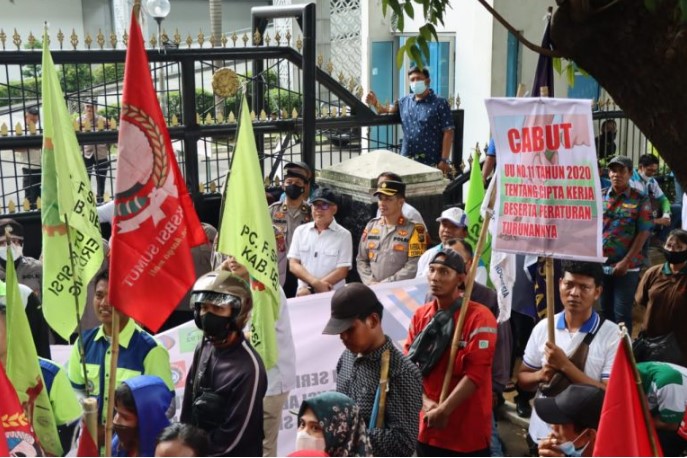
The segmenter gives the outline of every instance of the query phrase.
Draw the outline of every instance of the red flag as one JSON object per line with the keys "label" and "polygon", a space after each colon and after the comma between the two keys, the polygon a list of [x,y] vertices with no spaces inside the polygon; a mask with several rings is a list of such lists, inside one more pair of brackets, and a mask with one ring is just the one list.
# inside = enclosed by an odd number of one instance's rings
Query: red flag
{"label": "red flag", "polygon": [[654,456],[651,445],[649,433],[653,435],[659,457],[663,456],[653,423],[650,418],[650,432],[646,427],[643,415],[643,404],[648,409],[643,391],[636,381],[639,376],[627,350],[626,335],[620,341],[618,350],[612,367],[610,379],[607,387],[594,449],[593,456],[622,456],[635,457]]}
{"label": "red flag", "polygon": [[82,418],[81,427],[81,432],[78,445],[77,454],[78,457],[95,457],[99,456],[99,450],[93,436],[89,431],[86,423]]}
{"label": "red flag", "polygon": [[207,242],[178,166],[161,109],[157,100],[138,22],[132,13],[126,62],[118,148],[118,170],[116,179],[115,212],[111,247],[109,300],[114,307],[156,332],[192,285],[196,278],[190,248]]}
{"label": "red flag", "polygon": [[8,378],[4,368],[0,362],[0,431],[6,440],[0,447],[0,456],[43,456],[44,454],[40,446],[30,422],[26,416],[15,389]]}

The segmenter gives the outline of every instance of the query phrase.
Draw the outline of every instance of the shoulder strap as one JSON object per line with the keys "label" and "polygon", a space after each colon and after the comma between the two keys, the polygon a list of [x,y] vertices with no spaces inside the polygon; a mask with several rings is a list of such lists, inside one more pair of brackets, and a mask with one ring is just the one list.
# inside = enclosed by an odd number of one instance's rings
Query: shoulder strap
{"label": "shoulder strap", "polygon": [[585,337],[583,341],[586,345],[590,345],[593,340],[601,328],[605,320],[605,318],[599,315],[600,319],[599,325],[598,325],[597,329],[593,332],[588,333]]}

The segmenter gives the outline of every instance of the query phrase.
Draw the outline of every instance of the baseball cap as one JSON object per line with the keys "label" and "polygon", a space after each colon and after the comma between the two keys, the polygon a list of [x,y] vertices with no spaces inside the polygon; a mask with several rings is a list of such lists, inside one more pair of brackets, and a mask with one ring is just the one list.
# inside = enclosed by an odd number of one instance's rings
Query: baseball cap
{"label": "baseball cap", "polygon": [[457,207],[453,207],[443,211],[440,217],[435,220],[439,222],[446,220],[459,227],[467,227],[469,223],[468,222],[467,216],[463,210]]}
{"label": "baseball cap", "polygon": [[319,201],[321,201],[336,205],[337,205],[337,199],[335,193],[329,188],[317,188],[313,193],[309,201],[312,203]]}
{"label": "baseball cap", "polygon": [[12,236],[18,238],[23,239],[23,229],[21,224],[12,219],[6,218],[0,220],[0,239],[4,239],[5,235],[5,228],[9,225],[9,230]]}
{"label": "baseball cap", "polygon": [[377,190],[372,194],[374,195],[383,194],[387,196],[394,196],[399,193],[403,194],[405,193],[406,185],[398,181],[388,180],[379,184]]}
{"label": "baseball cap", "polygon": [[330,335],[338,335],[350,328],[353,324],[356,318],[367,315],[371,312],[377,310],[380,305],[376,295],[370,288],[362,283],[355,282],[349,283],[335,292],[331,300],[331,316],[322,333]]}
{"label": "baseball cap", "polygon": [[463,260],[461,256],[456,252],[452,250],[439,250],[433,257],[429,264],[441,264],[454,270],[459,273],[465,273],[465,265]]}
{"label": "baseball cap", "polygon": [[573,424],[583,428],[598,428],[604,397],[604,391],[595,386],[583,384],[571,384],[555,397],[536,398],[534,406],[538,416],[548,424]]}
{"label": "baseball cap", "polygon": [[39,115],[39,107],[37,106],[31,106],[26,110],[27,112],[28,113],[32,115]]}
{"label": "baseball cap", "polygon": [[285,175],[286,177],[290,176],[300,178],[308,182],[312,176],[312,171],[310,167],[304,162],[297,161],[299,162],[289,162],[284,165]]}
{"label": "baseball cap", "polygon": [[631,159],[629,157],[618,155],[613,158],[607,165],[610,169],[614,164],[618,164],[623,166],[625,167],[630,171],[632,171],[633,167],[633,163]]}

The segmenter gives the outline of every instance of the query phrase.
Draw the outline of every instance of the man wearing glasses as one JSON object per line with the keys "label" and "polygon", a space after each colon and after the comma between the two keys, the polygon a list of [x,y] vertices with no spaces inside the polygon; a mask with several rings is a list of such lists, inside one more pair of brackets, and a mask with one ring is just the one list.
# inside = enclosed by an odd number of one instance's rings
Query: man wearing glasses
{"label": "man wearing glasses", "polygon": [[338,209],[336,195],[328,188],[318,188],[311,197],[312,221],[301,225],[296,228],[288,253],[289,269],[298,279],[297,297],[317,293],[325,292],[342,287],[345,283],[345,279],[352,266],[352,240],[351,233],[337,223],[334,217]]}
{"label": "man wearing glasses", "polygon": [[402,208],[405,201],[405,183],[389,180],[381,183],[374,194],[378,199],[380,216],[369,221],[365,228],[361,237],[357,258],[357,268],[361,281],[368,286],[382,282],[390,282],[415,278],[419,258],[425,252],[427,243],[425,227],[420,223],[407,219],[402,213]]}

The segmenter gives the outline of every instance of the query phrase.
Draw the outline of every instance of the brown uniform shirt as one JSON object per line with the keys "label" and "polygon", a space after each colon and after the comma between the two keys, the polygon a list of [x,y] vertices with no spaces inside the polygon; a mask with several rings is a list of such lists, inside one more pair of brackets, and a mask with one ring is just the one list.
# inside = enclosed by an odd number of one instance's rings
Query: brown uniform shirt
{"label": "brown uniform shirt", "polygon": [[277,227],[284,236],[286,244],[286,253],[288,253],[295,229],[300,225],[312,221],[310,205],[304,202],[297,208],[289,208],[285,202],[276,202],[269,206],[269,210],[273,225]]}
{"label": "brown uniform shirt", "polygon": [[668,264],[664,263],[650,268],[646,271],[639,284],[636,292],[635,299],[638,304],[646,306],[646,310],[642,327],[648,337],[655,337],[667,334],[673,331],[682,351],[683,359],[682,365],[687,366],[687,310],[687,268],[673,274]]}
{"label": "brown uniform shirt", "polygon": [[[18,282],[27,286],[41,299],[42,297],[42,279],[43,271],[42,262],[31,257],[23,256],[15,263]],[[4,260],[0,266],[0,280],[5,281],[6,275],[6,263]]]}
{"label": "brown uniform shirt", "polygon": [[407,279],[415,278],[417,269],[417,262],[426,249],[427,242],[426,231],[423,225],[409,220],[402,216],[398,220],[396,225],[387,225],[383,223],[383,218],[373,218],[365,227],[360,242],[356,260],[358,273],[363,283],[368,284],[372,282],[389,282]]}

